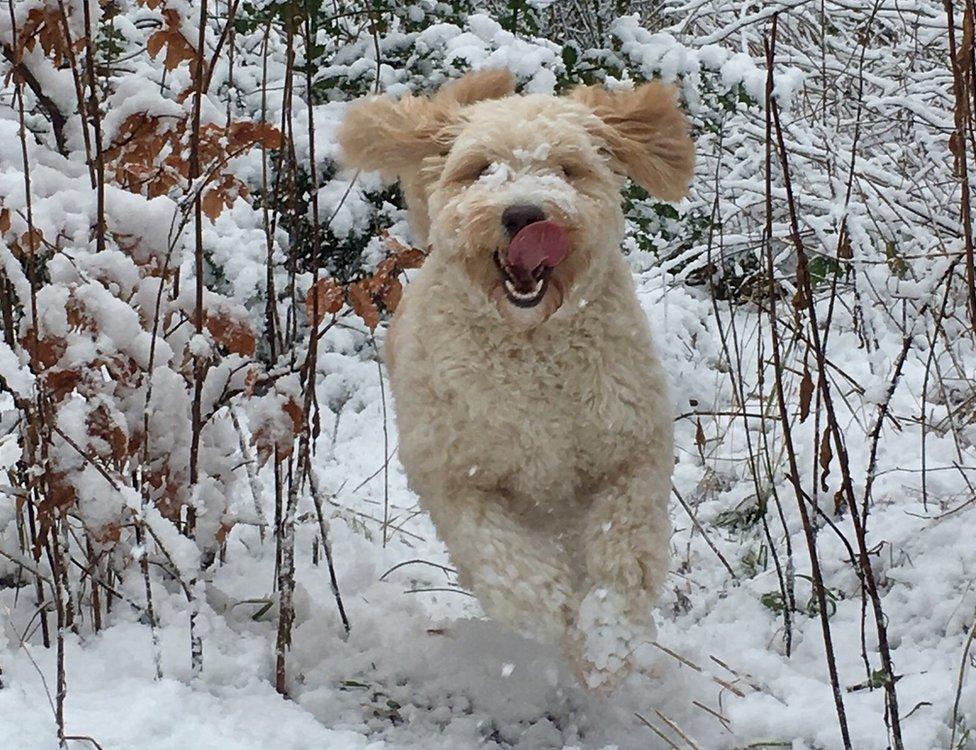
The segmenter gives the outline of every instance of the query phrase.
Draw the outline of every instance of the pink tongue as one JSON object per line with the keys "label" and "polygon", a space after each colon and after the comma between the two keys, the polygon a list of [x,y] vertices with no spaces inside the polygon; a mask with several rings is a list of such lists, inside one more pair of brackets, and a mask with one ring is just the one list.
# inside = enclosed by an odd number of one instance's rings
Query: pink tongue
{"label": "pink tongue", "polygon": [[541,266],[554,267],[564,259],[569,251],[569,238],[561,226],[551,221],[538,221],[530,224],[520,230],[510,242],[507,253],[507,262],[509,266],[531,271]]}

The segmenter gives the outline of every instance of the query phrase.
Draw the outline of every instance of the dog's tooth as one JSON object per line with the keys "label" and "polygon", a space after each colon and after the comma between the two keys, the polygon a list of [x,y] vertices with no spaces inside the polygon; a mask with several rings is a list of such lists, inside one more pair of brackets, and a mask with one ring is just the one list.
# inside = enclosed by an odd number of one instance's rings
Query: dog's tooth
{"label": "dog's tooth", "polygon": [[537,281],[533,290],[529,292],[522,292],[516,288],[513,282],[509,279],[504,279],[504,285],[506,290],[511,297],[520,301],[529,301],[534,300],[540,296],[544,285],[544,279]]}

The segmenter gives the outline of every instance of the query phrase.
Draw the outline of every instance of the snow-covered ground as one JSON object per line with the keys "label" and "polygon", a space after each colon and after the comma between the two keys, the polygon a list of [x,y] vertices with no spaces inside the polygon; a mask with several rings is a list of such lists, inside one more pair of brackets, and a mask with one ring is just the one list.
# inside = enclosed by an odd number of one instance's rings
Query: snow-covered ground
{"label": "snow-covered ground", "polygon": [[[298,542],[297,626],[289,662],[292,701],[274,693],[273,541],[261,541],[256,526],[235,526],[222,564],[213,568],[200,618],[205,650],[203,675],[191,679],[187,607],[179,589],[159,583],[155,596],[162,643],[164,680],[154,681],[150,632],[134,610],[116,600],[108,626],[97,635],[67,636],[67,733],[92,738],[105,750],[362,748],[398,750],[489,748],[840,748],[819,620],[810,608],[809,564],[795,503],[784,481],[778,487],[797,576],[792,656],[784,655],[782,618],[775,605],[776,576],[759,524],[738,523],[728,513],[753,495],[740,420],[703,420],[702,462],[693,418],[678,419],[675,485],[717,551],[712,551],[682,505],[673,505],[672,576],[659,610],[660,638],[640,655],[649,672],[606,701],[581,692],[556,654],[482,618],[476,600],[455,587],[446,552],[407,487],[398,463],[392,410],[387,411],[387,442],[377,364],[362,332],[332,330],[319,365],[319,401],[329,408],[317,446],[316,467],[323,489],[329,493],[334,561],[352,632],[344,640],[325,565],[313,564],[314,510],[303,505]],[[930,471],[927,510],[918,493],[919,433],[908,427],[886,431],[868,533],[889,627],[906,748],[947,748],[959,673],[976,607],[976,548],[971,539],[976,510],[957,471]],[[673,382],[676,411],[721,411],[730,407],[710,300],[680,286],[668,286],[660,272],[638,274],[639,289]],[[40,647],[28,589],[1,589],[0,594],[0,749],[38,750],[57,747],[52,701],[55,685],[55,651]],[[869,688],[861,655],[862,607],[857,577],[839,535],[821,522],[820,556],[833,604],[830,623],[854,748],[886,749],[883,690]],[[960,694],[955,748],[976,747],[976,680],[969,671]],[[852,466],[864,467],[869,444],[862,434],[877,407],[863,399],[845,416]],[[888,370],[837,341],[846,372],[870,391]],[[891,413],[912,414],[924,363],[910,358]],[[832,513],[836,469],[819,499],[829,518],[851,539],[848,518]],[[743,309],[736,315],[748,359],[755,346],[755,314]],[[875,632],[868,612],[863,631],[873,670],[878,668]],[[784,528],[770,505],[769,530],[783,556]],[[801,462],[816,455],[803,429],[797,429]],[[121,583],[132,600],[142,601],[140,576]],[[272,502],[265,469],[263,503],[270,517]],[[941,439],[930,435],[930,470]],[[388,521],[388,544],[382,544],[384,511]],[[644,719],[669,738],[666,742],[644,724]],[[760,421],[754,420],[752,439],[760,439]]]}

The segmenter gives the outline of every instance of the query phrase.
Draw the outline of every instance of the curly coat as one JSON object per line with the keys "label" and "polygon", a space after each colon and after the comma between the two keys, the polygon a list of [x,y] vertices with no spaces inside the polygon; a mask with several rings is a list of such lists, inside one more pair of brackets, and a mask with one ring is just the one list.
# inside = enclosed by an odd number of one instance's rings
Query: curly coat
{"label": "curly coat", "polygon": [[[406,290],[385,344],[400,435],[400,456],[409,481],[446,544],[462,583],[476,594],[487,614],[544,641],[559,643],[585,685],[609,688],[633,670],[633,648],[654,636],[651,607],[668,571],[670,529],[667,508],[673,459],[672,416],[665,375],[653,349],[648,323],[635,295],[632,276],[619,249],[624,230],[620,193],[627,176],[661,199],[676,200],[685,194],[693,168],[693,145],[672,88],[655,81],[620,93],[584,86],[564,96],[514,95],[512,75],[500,70],[467,75],[430,97],[372,98],[351,106],[339,135],[349,165],[399,176],[407,198],[413,231],[420,242],[431,244],[431,255]],[[555,268],[539,303],[528,308],[511,303],[498,262],[510,239],[501,216],[507,207],[530,203],[566,230],[571,250]]]}

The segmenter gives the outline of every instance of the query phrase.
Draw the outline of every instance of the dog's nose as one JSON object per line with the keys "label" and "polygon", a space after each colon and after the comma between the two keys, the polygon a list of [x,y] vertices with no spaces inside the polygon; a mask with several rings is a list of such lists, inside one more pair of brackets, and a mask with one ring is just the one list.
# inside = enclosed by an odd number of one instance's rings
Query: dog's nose
{"label": "dog's nose", "polygon": [[533,223],[545,220],[546,216],[542,210],[536,206],[525,204],[516,204],[505,209],[502,215],[502,222],[510,237],[514,237],[520,231],[527,226]]}

